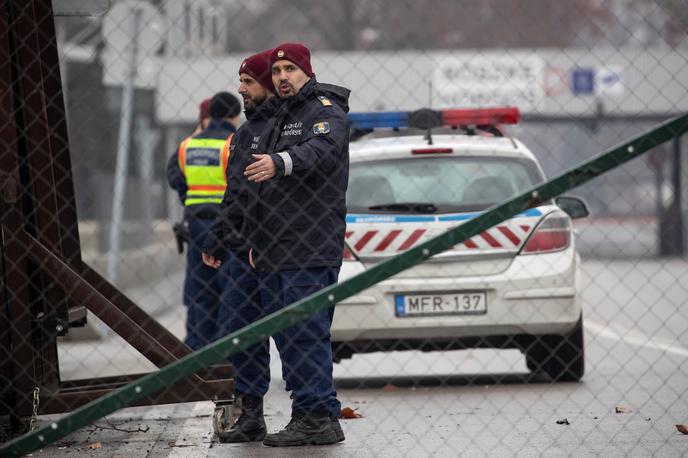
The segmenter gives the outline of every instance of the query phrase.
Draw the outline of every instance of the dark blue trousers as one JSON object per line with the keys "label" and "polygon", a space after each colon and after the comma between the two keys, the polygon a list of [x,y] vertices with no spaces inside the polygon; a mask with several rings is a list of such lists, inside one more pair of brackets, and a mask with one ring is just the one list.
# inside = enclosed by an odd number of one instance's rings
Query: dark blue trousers
{"label": "dark blue trousers", "polygon": [[[292,412],[324,412],[339,416],[342,407],[337,399],[332,376],[332,359],[330,330],[334,310],[333,308],[316,315],[273,336],[281,358],[284,378],[288,388],[293,391]],[[221,316],[226,325],[225,332],[230,333],[268,314],[281,309],[335,282],[339,273],[339,268],[319,268],[288,271],[254,273],[246,262],[233,258],[228,265],[235,290],[224,293]],[[263,397],[267,392],[270,380],[269,365],[269,347],[267,339],[243,352],[232,356],[231,360],[234,367],[235,389],[237,393]]]}
{"label": "dark blue trousers", "polygon": [[[222,335],[227,335],[244,327],[268,314],[262,305],[259,283],[259,276],[250,266],[247,261],[238,259],[235,255],[228,255],[223,261],[221,268],[229,279],[222,293],[221,307],[218,317]],[[234,369],[235,392],[239,393],[262,397],[268,390],[270,378],[270,368],[269,343],[267,339],[257,344],[231,356],[230,360]]]}
{"label": "dark blue trousers", "polygon": [[219,334],[218,317],[221,290],[226,282],[221,272],[203,264],[201,247],[213,222],[213,219],[190,219],[188,223],[189,231],[189,241],[187,247],[187,254],[186,275],[184,285],[183,301],[187,308],[186,332],[185,343],[194,350],[201,348],[215,340]]}

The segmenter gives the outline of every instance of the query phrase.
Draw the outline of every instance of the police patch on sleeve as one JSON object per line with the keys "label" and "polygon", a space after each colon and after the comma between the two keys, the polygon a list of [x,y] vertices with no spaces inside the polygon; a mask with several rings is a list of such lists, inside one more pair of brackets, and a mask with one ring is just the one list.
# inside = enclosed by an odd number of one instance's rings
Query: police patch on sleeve
{"label": "police patch on sleeve", "polygon": [[330,126],[329,122],[318,122],[313,125],[313,133],[316,135],[325,135],[329,133],[330,131]]}
{"label": "police patch on sleeve", "polygon": [[332,104],[330,100],[327,97],[323,96],[318,96],[318,98],[323,106],[332,106]]}

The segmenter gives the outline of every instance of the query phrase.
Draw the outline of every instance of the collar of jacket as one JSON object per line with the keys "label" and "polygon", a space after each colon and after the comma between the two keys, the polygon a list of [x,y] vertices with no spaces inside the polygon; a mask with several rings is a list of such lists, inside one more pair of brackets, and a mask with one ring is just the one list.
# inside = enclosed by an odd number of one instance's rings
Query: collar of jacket
{"label": "collar of jacket", "polygon": [[218,119],[211,119],[207,127],[204,131],[219,130],[225,130],[231,132],[235,132],[236,128],[233,124],[223,119],[222,120]]}
{"label": "collar of jacket", "polygon": [[329,98],[331,102],[337,104],[346,114],[349,110],[348,101],[351,91],[347,88],[340,86],[324,83],[317,83],[314,88],[314,94],[317,96],[322,95]]}
{"label": "collar of jacket", "polygon": [[259,106],[254,108],[250,110],[246,110],[245,113],[247,120],[268,119],[272,117],[275,113],[281,104],[281,100],[277,97],[272,97],[263,102]]}
{"label": "collar of jacket", "polygon": [[289,109],[297,107],[305,103],[314,92],[317,81],[314,74],[309,81],[304,84],[299,93],[292,97],[286,99],[285,103]]}

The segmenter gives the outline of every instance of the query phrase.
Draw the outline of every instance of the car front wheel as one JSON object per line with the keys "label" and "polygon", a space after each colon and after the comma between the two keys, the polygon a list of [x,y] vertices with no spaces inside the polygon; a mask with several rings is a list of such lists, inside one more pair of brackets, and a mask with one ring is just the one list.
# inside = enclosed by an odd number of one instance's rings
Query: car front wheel
{"label": "car front wheel", "polygon": [[536,337],[534,342],[525,351],[527,367],[533,372],[544,372],[556,382],[577,382],[584,376],[585,368],[583,326],[581,317],[575,327],[565,335],[546,335]]}

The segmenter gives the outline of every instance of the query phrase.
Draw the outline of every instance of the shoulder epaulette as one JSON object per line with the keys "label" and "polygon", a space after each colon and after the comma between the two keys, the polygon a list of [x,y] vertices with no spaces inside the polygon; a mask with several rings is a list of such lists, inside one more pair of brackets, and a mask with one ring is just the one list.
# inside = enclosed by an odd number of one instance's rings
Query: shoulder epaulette
{"label": "shoulder epaulette", "polygon": [[319,96],[317,97],[323,106],[332,106],[332,102],[325,96]]}

